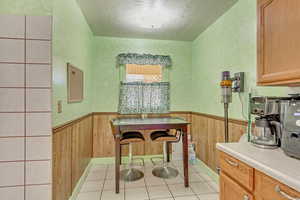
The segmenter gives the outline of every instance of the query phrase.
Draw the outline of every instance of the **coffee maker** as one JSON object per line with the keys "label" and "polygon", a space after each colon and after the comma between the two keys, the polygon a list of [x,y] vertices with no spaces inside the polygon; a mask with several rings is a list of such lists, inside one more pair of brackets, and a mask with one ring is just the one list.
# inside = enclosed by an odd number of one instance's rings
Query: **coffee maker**
{"label": "coffee maker", "polygon": [[282,144],[281,146],[284,152],[289,156],[294,157],[300,159],[300,96],[295,95],[297,96],[292,96],[292,98],[291,99],[283,100],[281,102],[281,113],[282,135],[282,139],[281,137]]}
{"label": "coffee maker", "polygon": [[270,97],[258,96],[250,98],[250,114],[251,112],[250,119],[255,118],[255,122],[254,125],[250,126],[250,142],[254,145],[261,148],[270,149],[274,149],[280,146],[281,129],[280,118],[280,97]]}

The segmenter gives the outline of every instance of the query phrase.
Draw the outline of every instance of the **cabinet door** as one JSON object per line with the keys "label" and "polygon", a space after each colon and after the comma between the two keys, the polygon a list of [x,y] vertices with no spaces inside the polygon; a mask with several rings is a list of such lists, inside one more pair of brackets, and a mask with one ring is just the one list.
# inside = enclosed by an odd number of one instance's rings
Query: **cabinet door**
{"label": "cabinet door", "polygon": [[258,0],[258,68],[257,73],[259,85],[300,85],[300,36],[300,0]]}
{"label": "cabinet door", "polygon": [[272,178],[256,170],[255,173],[255,184],[256,190],[255,192],[256,200],[285,200],[300,199],[300,193],[283,184]]}
{"label": "cabinet door", "polygon": [[220,200],[253,200],[253,196],[238,184],[225,174],[222,172],[220,176]]}

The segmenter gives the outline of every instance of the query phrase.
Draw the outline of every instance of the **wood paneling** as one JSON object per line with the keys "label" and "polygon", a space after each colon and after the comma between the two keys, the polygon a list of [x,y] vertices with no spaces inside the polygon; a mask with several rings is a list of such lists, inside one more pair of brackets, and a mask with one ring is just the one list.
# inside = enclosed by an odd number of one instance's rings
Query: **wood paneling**
{"label": "wood paneling", "polygon": [[92,157],[93,145],[92,147],[93,142],[92,127],[92,116],[90,116],[77,123],[73,125],[72,138],[72,189],[76,186],[77,182],[83,173],[90,160]]}
{"label": "wood paneling", "polygon": [[[116,113],[92,113],[53,129],[53,153],[54,157],[53,168],[53,200],[64,200],[71,195],[72,190],[92,157],[114,157],[114,141],[109,121],[120,116]],[[215,146],[217,142],[224,142],[224,121],[222,117],[192,112],[172,112],[171,114],[165,115],[151,115],[148,117],[165,116],[181,117],[192,123],[188,129],[188,133],[191,133],[193,141],[196,143],[196,151],[197,157],[207,164],[211,169],[215,170],[218,165],[218,153]],[[158,142],[150,142],[149,133],[145,133],[145,143],[134,144],[133,149],[134,155],[154,155],[162,153],[162,143]],[[231,119],[229,125],[229,138],[231,142],[238,141],[241,135],[245,132],[247,123],[243,121]],[[128,148],[126,145],[122,147],[122,155],[128,155]],[[130,116],[121,116],[125,118]],[[132,115],[130,117],[138,117]]]}
{"label": "wood paneling", "polygon": [[92,147],[93,141],[92,131],[93,127],[92,120],[92,115],[87,115],[83,117],[72,122],[69,122],[59,127],[53,128],[53,196],[53,200],[65,200],[69,198],[78,180],[82,175],[92,156]]}
{"label": "wood paneling", "polygon": [[[94,125],[93,134],[93,147],[94,157],[114,157],[114,140],[111,129],[110,124],[110,120],[120,116],[116,113],[94,113],[93,120]],[[162,142],[151,142],[149,135],[150,131],[143,131],[145,138],[145,143],[139,143],[133,144],[133,155],[156,155],[162,153]],[[180,117],[190,121],[190,112],[174,112],[169,115],[149,115],[149,117],[166,116]],[[122,146],[122,155],[128,155],[128,149],[127,145]],[[122,115],[122,117],[138,117],[133,115],[129,116]]]}
{"label": "wood paneling", "polygon": [[64,200],[68,199],[71,194],[72,190],[72,183],[71,178],[72,174],[70,169],[71,169],[72,160],[71,162],[72,153],[71,148],[72,131],[72,127],[70,126],[53,135],[53,199],[56,200]]}
{"label": "wood paneling", "polygon": [[[192,124],[191,129],[191,133],[193,141],[195,141],[196,145],[196,156],[212,169],[215,171],[218,166],[218,152],[216,148],[216,143],[220,142],[224,142],[224,119],[221,117],[210,115],[198,113],[192,113],[191,116],[192,120],[191,121]],[[229,142],[237,142],[244,133],[246,133],[246,129],[247,123],[243,121],[239,120],[234,120],[230,119],[229,122]]]}

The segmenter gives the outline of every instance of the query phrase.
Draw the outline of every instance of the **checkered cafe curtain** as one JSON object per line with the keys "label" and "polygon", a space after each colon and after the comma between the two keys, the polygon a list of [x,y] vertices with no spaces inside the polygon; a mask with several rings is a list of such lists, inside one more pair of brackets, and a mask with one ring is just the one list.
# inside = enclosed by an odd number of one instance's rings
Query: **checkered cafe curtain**
{"label": "checkered cafe curtain", "polygon": [[170,109],[170,100],[169,96],[170,86],[169,82],[155,82],[151,83],[137,82],[120,82],[119,106],[118,111],[121,114],[131,114],[154,113],[168,113]]}

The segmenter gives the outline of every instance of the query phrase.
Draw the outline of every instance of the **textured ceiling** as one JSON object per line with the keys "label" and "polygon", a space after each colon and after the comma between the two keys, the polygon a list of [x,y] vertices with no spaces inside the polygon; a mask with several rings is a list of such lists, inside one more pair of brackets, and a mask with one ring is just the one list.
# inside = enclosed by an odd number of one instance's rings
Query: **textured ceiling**
{"label": "textured ceiling", "polygon": [[230,8],[237,0],[77,0],[87,20],[87,21],[95,35],[106,36],[136,38],[160,39],[167,40],[183,40],[190,41],[194,39],[220,16]]}

